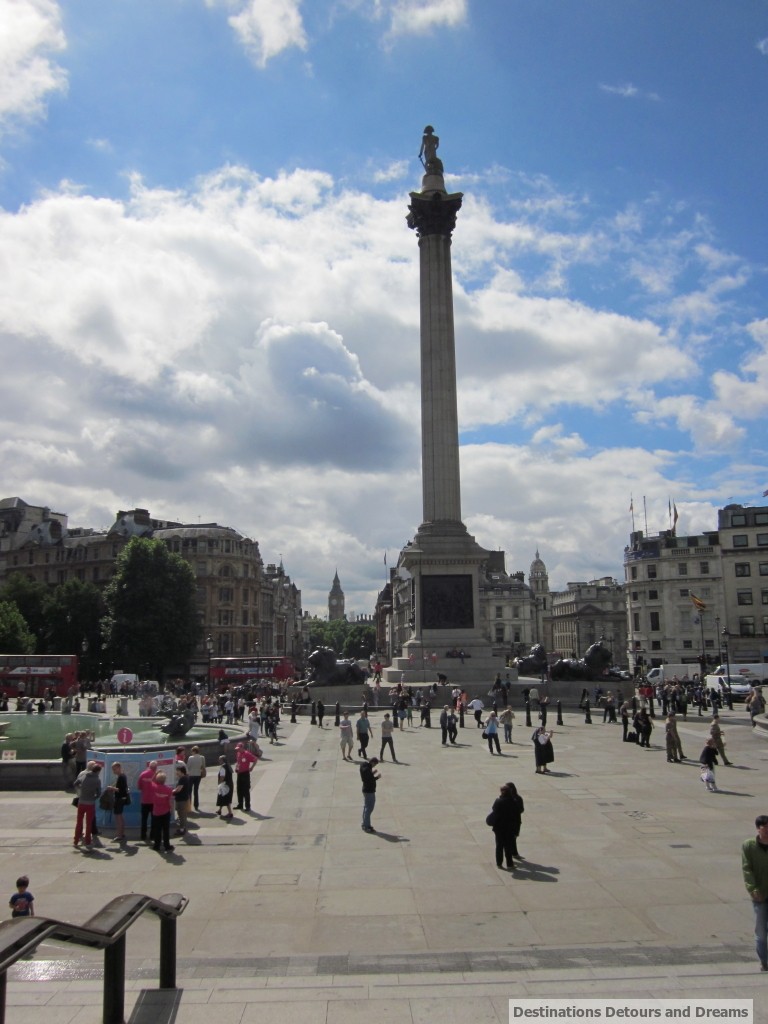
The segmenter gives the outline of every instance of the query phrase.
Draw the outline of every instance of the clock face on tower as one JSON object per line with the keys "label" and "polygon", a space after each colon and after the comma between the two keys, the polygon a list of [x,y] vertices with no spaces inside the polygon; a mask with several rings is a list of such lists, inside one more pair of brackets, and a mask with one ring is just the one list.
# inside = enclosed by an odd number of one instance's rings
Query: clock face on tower
{"label": "clock face on tower", "polygon": [[335,607],[338,603],[337,599],[333,598],[330,601],[331,606]]}

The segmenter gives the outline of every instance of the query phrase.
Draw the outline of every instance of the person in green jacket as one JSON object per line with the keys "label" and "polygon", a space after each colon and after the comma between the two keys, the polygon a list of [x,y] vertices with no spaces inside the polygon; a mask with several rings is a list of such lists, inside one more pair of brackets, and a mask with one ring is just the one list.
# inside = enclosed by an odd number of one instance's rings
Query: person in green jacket
{"label": "person in green jacket", "polygon": [[768,815],[760,815],[754,820],[757,833],[756,838],[747,840],[742,845],[742,869],[745,886],[752,900],[755,917],[755,928],[756,950],[763,972],[768,971]]}

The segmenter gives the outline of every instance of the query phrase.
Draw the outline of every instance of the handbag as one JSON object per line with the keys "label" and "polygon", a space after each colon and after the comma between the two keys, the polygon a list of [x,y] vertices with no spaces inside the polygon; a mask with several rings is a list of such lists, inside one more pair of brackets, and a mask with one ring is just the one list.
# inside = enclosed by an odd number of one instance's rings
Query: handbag
{"label": "handbag", "polygon": [[75,796],[72,800],[72,806],[76,808],[79,804],[79,797]]}
{"label": "handbag", "polygon": [[701,773],[701,780],[706,783],[710,783],[714,782],[714,774],[710,768],[704,768]]}
{"label": "handbag", "polygon": [[201,779],[206,777],[207,773],[206,766],[204,763],[201,767],[200,776]]}
{"label": "handbag", "polygon": [[496,822],[496,814],[493,810],[486,816],[486,825],[490,827],[494,826]]}
{"label": "handbag", "polygon": [[110,811],[114,809],[114,794],[112,790],[108,789],[101,794],[99,801],[99,805],[101,809]]}
{"label": "handbag", "polygon": [[481,735],[483,739],[487,739],[488,738],[488,734],[486,730],[483,730]]}

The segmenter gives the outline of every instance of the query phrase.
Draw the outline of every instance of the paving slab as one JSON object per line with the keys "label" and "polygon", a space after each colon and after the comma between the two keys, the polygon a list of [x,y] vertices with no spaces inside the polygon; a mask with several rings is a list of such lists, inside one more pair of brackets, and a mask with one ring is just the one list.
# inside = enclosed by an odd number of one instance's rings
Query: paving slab
{"label": "paving slab", "polygon": [[[513,997],[747,996],[755,1000],[757,1022],[768,1024],[768,978],[755,969],[751,913],[740,877],[739,848],[758,813],[768,813],[764,774],[768,758],[768,734],[750,728],[742,708],[721,716],[730,755],[739,767],[717,769],[720,793],[709,794],[700,782],[696,761],[670,766],[659,743],[648,752],[621,742],[619,732],[568,714],[555,732],[556,761],[551,775],[537,776],[522,724],[506,757],[492,757],[475,729],[460,731],[461,746],[442,749],[439,730],[413,728],[395,735],[400,764],[383,763],[372,836],[360,830],[361,799],[358,766],[341,760],[336,729],[283,724],[282,739],[253,774],[252,814],[237,813],[232,823],[214,817],[215,778],[202,781],[202,811],[170,857],[160,856],[134,838],[122,849],[106,833],[93,855],[72,850],[72,797],[64,793],[0,793],[0,867],[9,896],[18,873],[30,874],[38,913],[82,922],[117,893],[182,891],[191,901],[178,925],[178,991],[157,992],[158,923],[148,916],[129,931],[127,947],[126,1018],[133,1024],[212,1024],[321,1024],[508,1021],[507,1000]],[[48,1024],[53,1006],[59,1024],[94,1024],[101,1019],[101,953],[51,942],[9,972],[7,1021]],[[528,857],[511,873],[495,869],[492,835],[483,822],[501,782],[515,781],[526,803],[519,849]],[[686,753],[697,754],[707,737],[707,719],[689,718],[682,728]]]}

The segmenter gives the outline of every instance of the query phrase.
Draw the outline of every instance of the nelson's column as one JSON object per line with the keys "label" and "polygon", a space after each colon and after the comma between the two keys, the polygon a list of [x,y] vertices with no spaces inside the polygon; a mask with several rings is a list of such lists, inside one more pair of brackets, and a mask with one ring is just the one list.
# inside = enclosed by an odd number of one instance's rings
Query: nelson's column
{"label": "nelson's column", "polygon": [[[433,651],[452,683],[493,678],[505,666],[502,658],[493,656],[490,640],[484,637],[480,628],[479,589],[481,567],[489,555],[468,532],[461,517],[456,370],[451,267],[451,239],[463,194],[446,192],[442,162],[437,156],[439,140],[431,126],[425,127],[420,154],[425,171],[420,192],[412,192],[407,223],[417,234],[420,253],[420,316],[423,519],[414,540],[400,552],[397,570],[399,599],[410,601],[411,637],[403,644],[403,656],[394,660],[389,679],[396,678],[405,670],[407,682],[423,681]],[[463,650],[467,659],[444,660],[447,650]]]}

